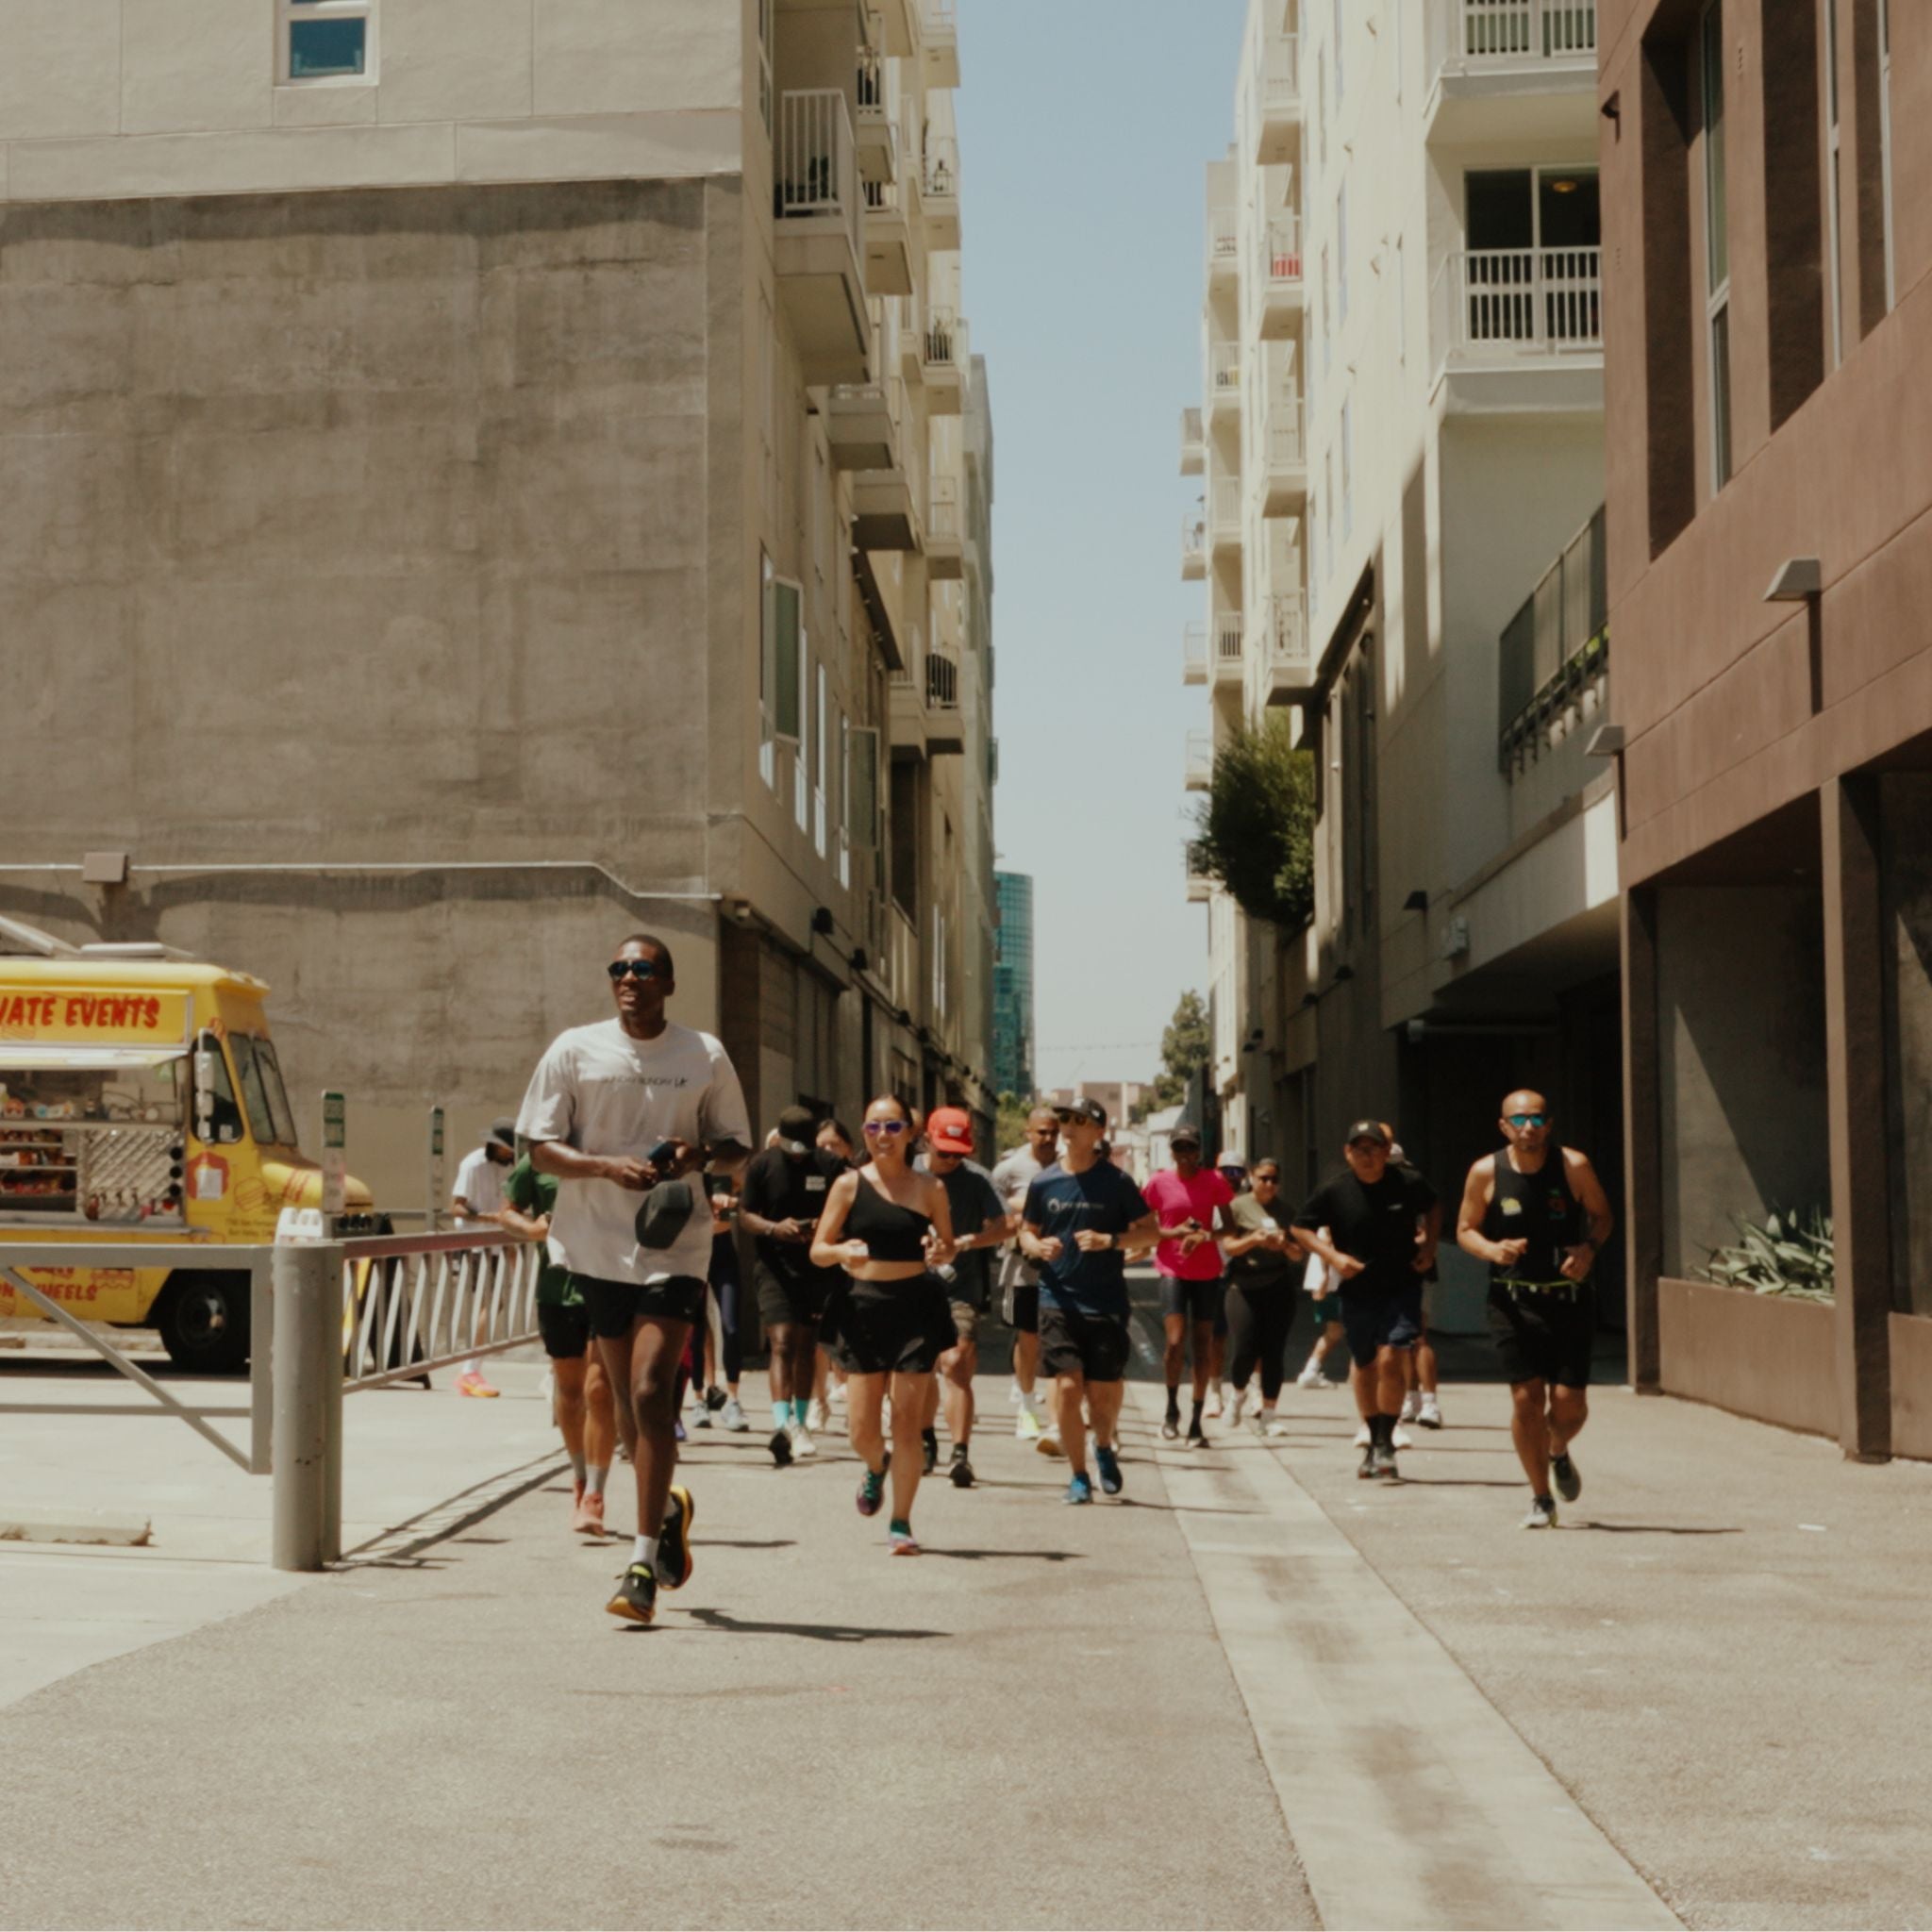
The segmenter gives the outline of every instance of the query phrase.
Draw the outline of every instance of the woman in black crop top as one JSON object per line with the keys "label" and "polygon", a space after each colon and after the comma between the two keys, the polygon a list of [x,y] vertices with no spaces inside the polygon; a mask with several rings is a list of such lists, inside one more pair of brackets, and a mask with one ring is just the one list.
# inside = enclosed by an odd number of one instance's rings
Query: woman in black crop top
{"label": "woman in black crop top", "polygon": [[858,1495],[858,1512],[871,1518],[884,1502],[888,1460],[882,1426],[883,1402],[891,1385],[894,1456],[890,1458],[893,1502],[888,1543],[894,1554],[918,1554],[909,1518],[923,1466],[921,1433],[937,1357],[957,1342],[946,1286],[930,1271],[952,1258],[954,1242],[948,1199],[941,1182],[913,1170],[909,1159],[918,1126],[908,1108],[894,1096],[881,1096],[867,1108],[863,1131],[869,1163],[834,1180],[811,1244],[811,1259],[820,1267],[843,1267],[852,1281],[832,1352],[847,1374],[849,1437],[866,1470]]}

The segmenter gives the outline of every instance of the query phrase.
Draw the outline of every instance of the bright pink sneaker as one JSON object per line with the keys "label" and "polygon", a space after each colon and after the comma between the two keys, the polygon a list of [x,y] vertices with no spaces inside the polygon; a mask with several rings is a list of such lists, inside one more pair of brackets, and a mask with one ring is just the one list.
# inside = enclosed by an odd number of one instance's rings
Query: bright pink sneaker
{"label": "bright pink sneaker", "polygon": [[496,1398],[500,1391],[486,1381],[479,1372],[470,1371],[459,1376],[456,1385],[457,1392],[462,1396],[476,1398]]}

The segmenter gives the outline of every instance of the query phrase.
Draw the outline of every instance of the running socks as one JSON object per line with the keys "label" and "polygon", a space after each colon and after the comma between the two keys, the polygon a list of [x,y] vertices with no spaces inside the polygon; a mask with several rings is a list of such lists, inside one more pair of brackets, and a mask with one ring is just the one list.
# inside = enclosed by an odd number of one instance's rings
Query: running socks
{"label": "running socks", "polygon": [[588,1467],[584,1454],[580,1451],[570,1452],[570,1459],[573,1469],[574,1476],[578,1485],[587,1483]]}
{"label": "running socks", "polygon": [[602,1496],[604,1492],[608,1474],[608,1466],[586,1465],[584,1478],[587,1494]]}
{"label": "running socks", "polygon": [[1200,1400],[1192,1402],[1191,1423],[1191,1433],[1201,1433],[1204,1410],[1204,1402]]}
{"label": "running socks", "polygon": [[793,1397],[790,1405],[794,1422],[801,1428],[807,1427],[809,1406],[808,1400]]}
{"label": "running socks", "polygon": [[1390,1415],[1379,1413],[1368,1419],[1372,1444],[1387,1448],[1392,1448],[1392,1436],[1396,1418]]}
{"label": "running socks", "polygon": [[1178,1424],[1179,1415],[1178,1384],[1167,1386],[1166,1420]]}
{"label": "running socks", "polygon": [[656,1537],[647,1537],[641,1534],[635,1537],[633,1561],[650,1566],[655,1574],[659,1540]]}
{"label": "running socks", "polygon": [[791,1405],[789,1398],[774,1400],[772,1407],[774,1430],[781,1433],[790,1429],[791,1418]]}

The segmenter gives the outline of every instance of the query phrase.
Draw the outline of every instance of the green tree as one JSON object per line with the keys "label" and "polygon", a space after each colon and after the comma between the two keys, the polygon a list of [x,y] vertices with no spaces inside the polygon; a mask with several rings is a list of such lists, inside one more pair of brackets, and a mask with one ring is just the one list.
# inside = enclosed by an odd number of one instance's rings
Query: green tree
{"label": "green tree", "polygon": [[1031,1099],[1002,1091],[997,1097],[996,1128],[997,1152],[1002,1155],[1023,1144],[1025,1138],[1025,1124],[1033,1104]]}
{"label": "green tree", "polygon": [[1215,756],[1209,791],[1198,813],[1198,859],[1208,874],[1220,880],[1245,913],[1292,930],[1304,925],[1313,913],[1313,843],[1315,821],[1315,774],[1312,754],[1291,742],[1291,727],[1285,712],[1271,709],[1259,728],[1237,727],[1230,741]]}
{"label": "green tree", "polygon": [[1161,1041],[1162,1073],[1155,1079],[1153,1106],[1156,1110],[1180,1105],[1192,1072],[1208,1064],[1212,1049],[1211,1029],[1207,1006],[1201,995],[1191,990],[1182,993]]}

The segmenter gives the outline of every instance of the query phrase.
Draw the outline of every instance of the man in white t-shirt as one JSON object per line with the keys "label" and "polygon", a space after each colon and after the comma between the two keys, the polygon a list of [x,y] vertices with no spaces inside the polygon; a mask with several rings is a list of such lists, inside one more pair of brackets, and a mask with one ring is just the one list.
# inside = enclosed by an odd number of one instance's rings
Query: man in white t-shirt
{"label": "man in white t-shirt", "polygon": [[[459,1164],[452,1190],[451,1209],[458,1230],[503,1224],[506,1177],[516,1158],[514,1119],[501,1117],[492,1123],[482,1144],[466,1155]],[[456,1384],[458,1395],[475,1398],[495,1398],[499,1391],[484,1378],[480,1357],[474,1356],[466,1361]],[[479,1306],[473,1335],[473,1347],[479,1341],[486,1321]]]}
{"label": "man in white t-shirt", "polygon": [[[1002,1318],[1012,1330],[1013,1397],[1018,1408],[1015,1433],[1018,1440],[1033,1441],[1042,1454],[1058,1457],[1062,1452],[1056,1421],[1041,1418],[1035,1391],[1039,1347],[1039,1291],[1037,1268],[1013,1244],[1005,1252],[1000,1281]],[[1026,1141],[1006,1155],[992,1170],[991,1181],[1013,1217],[1023,1211],[1030,1183],[1058,1161],[1060,1129],[1052,1107],[1034,1107],[1026,1121]]]}
{"label": "man in white t-shirt", "polygon": [[692,1505],[689,1490],[675,1485],[676,1373],[692,1327],[703,1319],[713,1229],[699,1176],[705,1172],[735,1173],[750,1152],[751,1135],[740,1081],[717,1039],[666,1020],[664,1004],[675,990],[671,952],[660,940],[638,934],[624,941],[608,967],[617,1011],[614,1020],[567,1030],[547,1049],[533,1076],[517,1124],[536,1167],[560,1183],[549,1237],[551,1254],[576,1280],[613,1390],[630,1392],[617,1407],[632,1444],[639,1515],[635,1556],[608,1608],[635,1622],[651,1623],[658,1586],[675,1591],[691,1576]]}

